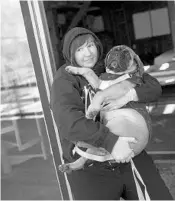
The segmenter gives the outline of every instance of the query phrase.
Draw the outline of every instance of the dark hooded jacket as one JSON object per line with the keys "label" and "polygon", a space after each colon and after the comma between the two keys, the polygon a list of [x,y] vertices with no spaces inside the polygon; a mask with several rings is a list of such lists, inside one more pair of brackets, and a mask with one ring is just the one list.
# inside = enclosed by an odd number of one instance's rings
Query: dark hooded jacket
{"label": "dark hooded jacket", "polygon": [[[108,131],[110,130],[98,121],[95,122],[86,118],[85,117],[84,90],[88,84],[84,77],[77,75],[72,75],[65,71],[65,67],[70,64],[70,46],[72,42],[78,35],[85,34],[92,34],[96,40],[99,40],[94,33],[86,29],[77,27],[69,31],[65,36],[63,46],[63,55],[65,59],[66,63],[58,69],[54,78],[51,91],[51,98],[50,102],[54,117],[59,133],[61,141],[63,152],[63,158],[71,162],[77,158],[73,156],[72,152],[75,142],[79,141],[83,141],[97,147],[102,147],[111,152],[114,145],[119,137]],[[144,76],[145,83],[139,89],[139,86],[136,90],[140,101],[144,102],[148,102],[156,100],[160,96],[161,92],[161,88],[158,82],[153,78],[146,73]],[[100,44],[99,55],[99,59],[102,54],[102,47]],[[94,70],[99,69],[95,67]]]}

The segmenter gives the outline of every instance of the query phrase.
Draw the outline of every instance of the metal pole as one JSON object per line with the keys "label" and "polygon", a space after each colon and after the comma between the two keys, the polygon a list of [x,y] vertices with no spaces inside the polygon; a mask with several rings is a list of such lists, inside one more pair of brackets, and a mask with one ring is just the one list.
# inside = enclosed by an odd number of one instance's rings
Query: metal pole
{"label": "metal pole", "polygon": [[171,30],[172,39],[174,52],[175,54],[175,1],[168,1],[167,4],[168,2],[168,6],[169,18]]}

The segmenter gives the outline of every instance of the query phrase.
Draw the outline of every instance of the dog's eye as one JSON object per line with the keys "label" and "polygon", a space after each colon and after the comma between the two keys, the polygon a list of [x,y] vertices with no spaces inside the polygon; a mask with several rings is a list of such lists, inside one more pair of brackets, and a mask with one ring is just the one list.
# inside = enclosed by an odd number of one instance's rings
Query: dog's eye
{"label": "dog's eye", "polygon": [[111,67],[116,68],[118,64],[116,63],[118,62],[114,61],[111,63]]}

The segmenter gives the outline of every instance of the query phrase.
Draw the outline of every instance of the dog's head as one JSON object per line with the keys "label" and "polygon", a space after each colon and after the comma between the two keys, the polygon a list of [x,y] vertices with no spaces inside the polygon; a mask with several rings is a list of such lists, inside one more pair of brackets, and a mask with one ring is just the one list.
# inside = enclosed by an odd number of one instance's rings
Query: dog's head
{"label": "dog's head", "polygon": [[115,73],[124,73],[129,71],[129,73],[134,74],[138,74],[136,75],[142,76],[142,75],[144,71],[143,64],[140,59],[139,57],[132,49],[125,45],[120,45],[113,47],[107,54],[105,59],[105,63],[106,69],[107,69],[114,72]]}

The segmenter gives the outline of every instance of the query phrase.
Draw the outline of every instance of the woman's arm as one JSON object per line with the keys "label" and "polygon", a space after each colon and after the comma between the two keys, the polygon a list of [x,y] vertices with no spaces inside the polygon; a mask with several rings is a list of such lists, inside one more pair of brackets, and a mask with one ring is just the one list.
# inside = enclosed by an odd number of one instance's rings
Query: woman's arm
{"label": "woman's arm", "polygon": [[[157,101],[159,97],[160,97],[162,93],[162,89],[161,86],[157,80],[157,79],[146,73],[144,73],[143,76],[143,83],[140,85],[136,85],[131,92],[131,90],[129,91],[128,89],[128,93],[124,95],[127,98],[128,102],[133,101],[137,101],[143,103],[147,103]],[[121,83],[127,86],[130,86],[134,83],[132,83],[128,80],[126,80]]]}
{"label": "woman's arm", "polygon": [[80,92],[78,90],[78,83],[76,87],[72,81],[60,78],[55,80],[52,86],[51,97],[51,106],[56,124],[58,128],[62,139],[66,139],[70,142],[75,143],[79,141],[83,141],[96,147],[104,147],[107,151],[111,152],[114,146],[118,139],[118,137],[109,131],[109,129],[99,122],[95,122],[92,120],[86,118],[84,113],[85,107],[83,102],[80,96]]}
{"label": "woman's arm", "polygon": [[[86,116],[87,118],[92,119],[96,116],[101,109],[102,109],[103,105],[107,104],[109,105],[105,107],[105,111],[106,110],[114,106],[115,104],[115,108],[113,109],[117,109],[121,107],[127,103],[131,101],[136,101],[137,96],[136,92],[132,90],[135,86],[135,84],[128,81],[122,81],[122,82],[114,84],[105,89],[101,91],[98,91],[93,98],[91,103],[88,109]],[[103,81],[102,82],[103,84]]]}
{"label": "woman's arm", "polygon": [[136,93],[138,97],[138,101],[140,102],[147,103],[155,101],[157,101],[159,97],[160,97],[162,93],[162,89],[160,84],[157,80],[157,79],[146,73],[144,73],[143,76],[143,84],[140,86],[136,86],[135,89]]}
{"label": "woman's arm", "polygon": [[[93,120],[85,118],[85,106],[81,98],[79,88],[79,83],[74,84],[73,85],[74,81],[62,78],[58,78],[60,79],[55,80],[52,86],[51,95],[51,108],[53,112],[54,118],[59,131],[60,136],[62,140],[66,139],[71,142],[74,143],[81,141],[87,143],[96,147],[102,147],[108,151],[113,156],[116,161],[128,161],[134,156],[132,151],[129,146],[128,142],[135,140],[134,138],[124,139],[115,135],[109,131],[109,129],[99,122],[94,122]],[[121,146],[123,150],[120,149]]]}
{"label": "woman's arm", "polygon": [[143,82],[142,84],[138,86],[128,80],[123,81],[119,83],[114,84],[107,88],[102,91],[97,92],[93,99],[91,104],[88,109],[88,113],[87,117],[89,118],[93,118],[95,114],[97,114],[99,110],[100,111],[103,102],[108,103],[110,104],[105,108],[106,110],[111,108],[115,105],[116,109],[121,107],[127,103],[131,101],[136,101],[144,103],[147,103],[155,101],[159,98],[162,92],[161,86],[160,85],[158,81],[153,77],[148,74],[144,73],[143,76]]}

